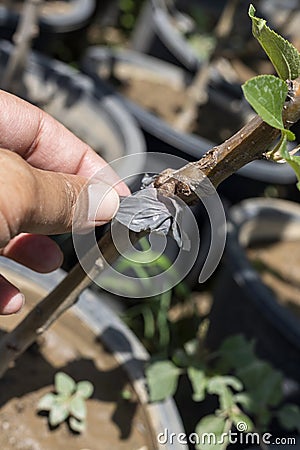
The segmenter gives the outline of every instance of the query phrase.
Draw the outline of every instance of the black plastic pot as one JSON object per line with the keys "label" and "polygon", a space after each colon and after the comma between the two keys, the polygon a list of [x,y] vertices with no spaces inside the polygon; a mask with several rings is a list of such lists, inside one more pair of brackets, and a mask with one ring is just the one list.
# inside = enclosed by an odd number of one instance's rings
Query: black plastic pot
{"label": "black plastic pot", "polygon": [[[194,0],[175,0],[175,9],[170,6],[166,0],[149,0],[146,4],[136,23],[135,29],[131,38],[131,48],[137,51],[151,55],[180,66],[192,72],[197,71],[203,62],[203,57],[195,51],[180,28],[192,31],[194,26],[190,13],[196,8],[203,10],[203,21],[213,22],[215,25],[227,1],[221,0],[212,1],[206,0],[201,0],[201,2]],[[246,11],[248,2],[244,1],[240,6]]]}
{"label": "black plastic pot", "polygon": [[147,2],[138,20],[133,34],[131,40],[131,47],[135,50],[160,58],[165,61],[180,65],[193,72],[200,66],[202,62],[193,50],[188,44],[185,38],[176,27],[170,15],[163,6],[161,0],[152,0]]}
{"label": "black plastic pot", "polygon": [[[141,132],[135,121],[117,98],[108,91],[103,83],[97,83],[96,87],[91,79],[65,64],[37,53],[31,53],[24,72],[22,96],[28,101],[40,107],[58,120],[80,138],[88,144],[108,162],[121,157],[145,151],[145,143]],[[0,65],[2,72],[14,47],[10,42],[0,41]],[[143,169],[137,159],[136,164],[137,173]],[[126,160],[123,167],[126,174]],[[133,165],[131,159],[129,167]]]}
{"label": "black plastic pot", "polygon": [[227,336],[241,333],[248,337],[255,339],[257,353],[271,362],[287,376],[295,381],[296,385],[292,383],[289,389],[297,391],[299,397],[300,375],[300,320],[287,309],[278,303],[274,294],[262,281],[259,274],[253,267],[247,257],[246,250],[249,245],[256,243],[265,244],[282,240],[294,240],[300,238],[300,208],[297,204],[283,200],[259,199],[249,199],[231,209],[228,227],[228,236],[222,269],[219,274],[214,294],[214,301],[210,316],[210,325],[208,333],[207,342],[210,348],[216,348]]}
{"label": "black plastic pot", "polygon": [[[153,437],[153,450],[161,448],[155,440],[159,433],[163,433],[167,429],[177,434],[184,432],[180,416],[172,398],[150,405],[144,375],[144,366],[149,359],[149,355],[141,343],[110,307],[110,303],[106,299],[105,294],[100,294],[87,289],[80,295],[78,303],[70,310],[93,332],[95,341],[102,342],[108,352],[114,356],[117,363],[124,371],[137,396],[139,402],[145,411],[146,415]],[[25,289],[32,287],[41,291],[46,295],[67,275],[60,269],[50,274],[39,274],[5,258],[0,258],[0,271],[11,280],[18,280],[19,287]],[[169,442],[163,447],[167,450],[187,450],[187,446],[175,439],[173,443]],[[76,359],[80,367],[80,359]],[[86,360],[82,360],[83,365]]]}
{"label": "black plastic pot", "polygon": [[[152,57],[127,50],[114,50],[102,47],[92,47],[87,50],[82,62],[82,69],[92,77],[96,82],[102,84],[101,74],[105,74],[107,79],[120,67],[132,68],[132,70],[141,69],[156,77],[160,76],[163,84],[174,83],[178,86],[184,87],[189,75],[180,68]],[[174,154],[191,161],[199,159],[203,154],[215,144],[197,135],[179,132],[166,122],[147,110],[127,99],[120,94],[116,94],[126,107],[137,120],[144,132],[148,150]],[[262,195],[268,185],[281,185],[281,196],[288,196],[288,188],[295,183],[296,178],[291,168],[283,164],[277,164],[262,160],[253,162],[244,167],[222,184],[219,191],[232,202],[236,202],[244,198]],[[241,90],[236,91],[230,87],[216,82],[209,87],[209,104],[212,127],[215,126],[214,110],[223,115],[225,121],[234,126],[237,131],[245,122],[252,112],[241,95]],[[111,92],[116,93],[116,89],[110,84]]]}
{"label": "black plastic pot", "polygon": [[[67,53],[81,50],[84,39],[84,32],[91,20],[96,10],[97,4],[96,0],[71,0],[66,2],[67,8],[65,12],[59,12],[47,13],[46,10],[42,11],[39,22],[39,35],[34,41],[34,48],[45,51],[52,54],[59,54],[67,60],[69,56]],[[3,6],[0,6],[0,38],[11,40],[16,29],[17,24],[19,20],[19,14]],[[62,48],[64,46],[64,53]]]}
{"label": "black plastic pot", "polygon": [[[108,162],[115,160],[122,157],[145,152],[146,148],[144,137],[134,119],[112,92],[107,91],[104,84],[98,83],[96,87],[91,79],[65,64],[36,53],[31,53],[24,74],[22,96],[28,101],[42,108],[64,125],[80,138],[88,144]],[[64,268],[69,269],[77,260],[73,247],[72,239],[68,239],[68,235],[63,235],[55,238],[62,247],[65,258]],[[119,173],[122,178],[133,171],[138,174],[143,172],[142,158],[131,158],[122,161]],[[2,73],[14,46],[6,41],[0,41],[0,65]],[[130,187],[134,188],[138,178],[133,176],[127,180]]]}

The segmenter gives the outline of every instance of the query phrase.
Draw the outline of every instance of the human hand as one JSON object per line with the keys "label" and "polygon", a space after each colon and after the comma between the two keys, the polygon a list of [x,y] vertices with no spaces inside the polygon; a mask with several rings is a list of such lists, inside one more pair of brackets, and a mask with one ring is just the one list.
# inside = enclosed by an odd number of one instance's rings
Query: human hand
{"label": "human hand", "polygon": [[[129,189],[93,150],[45,112],[10,94],[0,90],[0,254],[41,273],[51,272],[62,264],[63,255],[57,244],[46,235],[71,231],[74,208],[80,192],[85,188],[87,193],[86,210],[83,210],[79,225],[83,228],[102,224],[113,218],[119,206],[119,195],[125,196],[129,194]],[[13,314],[20,310],[24,302],[24,295],[0,274],[0,314]],[[102,168],[106,176],[86,189],[87,180]],[[95,212],[99,204],[99,199],[102,199],[100,207],[95,216]]]}

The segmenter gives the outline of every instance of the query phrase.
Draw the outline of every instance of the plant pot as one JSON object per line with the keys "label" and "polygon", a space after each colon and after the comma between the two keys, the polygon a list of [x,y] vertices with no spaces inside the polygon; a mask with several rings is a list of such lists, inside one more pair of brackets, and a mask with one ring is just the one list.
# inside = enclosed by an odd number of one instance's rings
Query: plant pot
{"label": "plant pot", "polygon": [[197,70],[201,62],[193,50],[188,44],[183,36],[176,27],[167,11],[162,8],[154,1],[147,1],[136,24],[131,40],[131,48],[136,51],[141,52],[184,67],[193,72]]}
{"label": "plant pot", "polygon": [[[282,297],[282,286],[279,290],[279,282],[283,275],[274,278],[276,273],[281,274],[283,269],[280,264],[290,273],[298,267],[292,263],[293,256],[298,255],[297,251],[300,235],[300,208],[297,204],[282,200],[260,199],[249,199],[231,209],[228,230],[228,236],[223,265],[216,283],[214,295],[214,300],[210,316],[210,325],[207,338],[207,343],[210,348],[216,348],[227,336],[242,333],[247,337],[255,339],[257,354],[268,360],[285,374],[288,379],[294,380],[286,383],[287,395],[295,396],[297,401],[300,402],[300,368],[299,364],[300,346],[300,317],[292,312],[287,303],[290,293],[287,289],[293,285],[286,277],[284,288],[285,301]],[[272,258],[273,269],[269,269],[265,262],[259,265],[264,269],[260,274],[249,260],[249,248],[258,245],[263,249],[264,257]],[[293,247],[293,251],[281,251],[281,256],[274,256],[274,244],[283,246],[288,245]]]}
{"label": "plant pot", "polygon": [[[172,399],[158,404],[149,404],[143,372],[144,363],[148,358],[148,354],[137,339],[112,311],[104,300],[90,290],[86,290],[81,296],[78,304],[62,316],[16,363],[4,376],[1,381],[0,406],[0,442],[2,450],[44,448],[56,450],[65,448],[138,449],[159,449],[156,436],[166,428],[177,433],[182,432],[182,425]],[[77,381],[85,379],[92,381],[95,388],[93,398],[87,401],[87,430],[81,435],[72,435],[68,430],[66,423],[53,430],[48,429],[46,417],[37,417],[36,408],[38,400],[47,392],[51,391],[54,374],[58,371],[65,371]],[[45,276],[37,274],[15,263],[1,258],[0,264],[1,272],[21,288],[26,294],[26,310],[30,309],[38,300],[53,288],[65,275],[61,269]],[[17,315],[1,318],[1,330],[9,330],[24,317],[26,311]],[[125,387],[132,395],[130,400],[122,400],[122,391]],[[187,447],[176,443],[162,448],[183,450]]]}
{"label": "plant pot", "polygon": [[[39,35],[34,41],[35,48],[51,54],[59,54],[65,59],[72,59],[69,53],[79,52],[83,48],[84,38],[84,33],[92,18],[96,10],[96,0],[72,0],[63,2],[45,2],[41,10],[39,24]],[[12,39],[20,17],[20,11],[19,7],[9,9],[4,6],[0,6],[0,37],[3,39]],[[64,52],[62,47],[65,47]]]}
{"label": "plant pot", "polygon": [[[192,72],[196,72],[203,63],[205,59],[197,54],[184,35],[176,25],[176,20],[189,20],[186,14],[196,6],[200,6],[198,1],[176,1],[176,7],[178,7],[175,18],[169,11],[164,0],[149,0],[145,5],[137,21],[131,40],[130,45],[133,50],[151,55],[170,63],[175,64]],[[201,2],[201,6],[212,15],[216,19],[221,13],[225,2],[222,0],[217,2]]]}
{"label": "plant pot", "polygon": [[[164,104],[163,91],[171,86],[175,87],[175,93],[170,93],[169,98],[176,98],[176,92],[184,93],[189,75],[178,67],[149,56],[126,50],[116,50],[100,47],[92,47],[87,50],[82,62],[82,69],[101,85],[105,79],[108,83],[112,77],[124,76],[134,76],[146,80],[158,80],[162,87],[155,97],[154,88],[148,88],[150,99],[157,98],[157,102]],[[148,150],[174,154],[190,161],[200,159],[206,151],[215,145],[212,141],[195,134],[179,132],[171,125],[157,115],[157,111],[150,110],[116,92],[118,88],[110,84],[110,91],[117,95],[139,123],[144,132]],[[218,129],[220,143],[240,128],[249,118],[253,112],[242,97],[241,89],[237,90],[228,85],[220,84],[216,79],[208,89],[209,100],[202,112],[201,125],[203,132],[212,137],[214,133],[214,129]],[[287,197],[290,186],[294,184],[296,179],[292,169],[286,165],[263,161],[254,161],[242,168],[228,180],[223,181],[218,191],[232,202],[236,202],[244,198],[261,195],[269,185],[279,185],[280,196]],[[143,98],[146,90],[141,89]]]}
{"label": "plant pot", "polygon": [[[118,167],[118,173],[122,178],[134,173],[138,174],[143,172],[143,163],[142,158],[131,158],[130,156],[137,153],[143,154],[146,150],[144,136],[134,120],[114,94],[108,92],[104,84],[98,83],[96,88],[92,80],[66,64],[33,52],[28,59],[24,75],[21,96],[31,103],[35,104],[47,112],[64,125],[80,138],[88,144],[108,162],[127,156]],[[68,270],[77,260],[70,235],[63,235],[55,238],[61,246],[65,257],[64,268]],[[12,44],[6,41],[0,41],[0,66],[3,71],[14,48]],[[132,176],[126,180],[133,190],[138,181],[138,177]]]}
{"label": "plant pot", "polygon": [[[22,96],[28,101],[38,106],[51,115],[89,145],[108,162],[124,156],[145,152],[145,143],[142,134],[135,121],[117,98],[106,90],[105,83],[97,83],[97,88],[90,79],[76,70],[61,62],[46,57],[38,53],[32,52],[30,56],[25,69],[23,80]],[[9,42],[0,41],[0,66],[3,71],[14,48]],[[131,172],[133,163],[130,157],[130,163],[125,160],[122,169],[124,173]],[[138,158],[134,169],[137,173],[142,172],[143,168]]]}
{"label": "plant pot", "polygon": [[[197,17],[201,15],[201,21],[210,23],[211,27],[210,34],[214,32],[213,28],[216,24],[226,4],[225,0],[218,0],[213,2],[205,0],[200,2],[196,0],[184,1],[186,0],[175,0],[175,8],[164,0],[149,0],[145,5],[143,10],[139,17],[131,39],[131,49],[156,57],[184,68],[193,73],[196,72],[206,59],[205,54],[198,53],[185,35],[184,30],[189,33],[194,32],[195,22],[192,17],[195,10],[198,9]],[[246,11],[247,7],[247,2],[243,2],[241,9]]]}

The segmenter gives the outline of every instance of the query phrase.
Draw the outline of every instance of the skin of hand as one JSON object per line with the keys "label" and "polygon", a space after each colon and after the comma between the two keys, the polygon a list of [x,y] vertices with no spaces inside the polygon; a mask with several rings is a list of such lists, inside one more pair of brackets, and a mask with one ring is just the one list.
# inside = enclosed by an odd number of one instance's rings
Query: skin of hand
{"label": "skin of hand", "polygon": [[[129,190],[100,156],[63,126],[43,111],[13,95],[0,91],[0,255],[16,261],[38,272],[47,273],[61,266],[63,255],[57,244],[47,236],[48,234],[63,233],[71,230],[75,205],[79,195],[84,188],[86,194],[86,200],[80,220],[79,228],[83,229],[102,224],[112,219],[119,207],[119,196],[125,196],[130,194]],[[5,278],[0,275],[0,314],[6,315],[18,312],[24,304],[24,295]],[[88,180],[93,176],[93,183],[88,186]],[[94,176],[99,172],[99,178]]]}

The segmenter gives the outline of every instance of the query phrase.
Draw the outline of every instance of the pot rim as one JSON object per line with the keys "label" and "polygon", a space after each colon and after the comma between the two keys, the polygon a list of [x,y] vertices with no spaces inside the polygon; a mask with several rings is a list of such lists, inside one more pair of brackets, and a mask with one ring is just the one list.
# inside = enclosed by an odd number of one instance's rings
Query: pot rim
{"label": "pot rim", "polygon": [[[40,17],[39,22],[42,32],[55,33],[65,33],[74,31],[83,27],[87,24],[89,20],[96,10],[96,0],[71,0],[72,6],[71,10],[64,14],[49,14]],[[15,27],[19,21],[20,14],[11,11],[3,5],[0,9],[0,24],[4,27]]]}
{"label": "pot rim", "polygon": [[[260,235],[262,231],[262,219],[274,224],[281,218],[282,223],[292,222],[299,225],[299,236],[300,234],[300,205],[287,200],[259,198],[245,200],[231,208],[229,215],[227,241],[224,257],[225,263],[229,268],[235,281],[247,294],[249,301],[253,302],[264,317],[268,321],[295,347],[300,350],[300,321],[286,308],[274,300],[274,296],[268,288],[262,281],[258,272],[254,269],[246,255],[245,248],[240,242],[241,234],[244,228],[250,221],[257,222],[257,227],[260,227]],[[279,238],[286,238],[279,225],[278,229],[273,229],[273,239],[277,233]]]}
{"label": "pot rim", "polygon": [[[136,121],[116,96],[109,92],[103,83],[94,83],[91,78],[64,63],[35,51],[30,53],[27,64],[25,73],[37,79],[45,80],[52,77],[58,88],[66,92],[75,98],[79,98],[79,96],[88,103],[90,110],[95,112],[100,111],[106,115],[108,126],[119,141],[124,153],[121,157],[125,157],[122,163],[122,174],[130,174],[134,173],[139,174],[143,172],[144,164],[143,158],[136,158],[133,166],[133,158],[130,156],[137,153],[142,154],[146,154],[146,145],[144,137]],[[0,51],[7,59],[15,46],[11,43],[4,40],[0,40]],[[99,113],[99,124],[103,120]]]}
{"label": "pot rim", "polygon": [[[97,61],[112,61],[117,60],[131,64],[137,64],[148,69],[152,68],[155,74],[160,73],[166,80],[175,78],[179,81],[186,80],[189,75],[182,69],[172,64],[144,54],[128,49],[112,49],[102,46],[93,46],[88,48],[81,62],[81,69],[93,78],[96,84],[99,83],[104,84],[126,107],[136,119],[143,129],[150,133],[159,139],[197,159],[204,155],[208,150],[215,146],[215,144],[206,139],[194,134],[182,133],[176,130],[166,122],[122,95],[116,92],[114,88],[106,81],[101,79],[96,73],[94,66]],[[267,183],[286,184],[292,184],[296,182],[296,177],[292,169],[286,164],[278,164],[264,160],[256,160],[248,164],[237,171],[237,175]]]}
{"label": "pot rim", "polygon": [[[73,313],[77,315],[92,331],[98,337],[100,336],[105,345],[111,352],[114,356],[127,375],[147,413],[154,437],[166,429],[179,435],[184,432],[183,425],[178,411],[172,398],[166,399],[165,401],[152,404],[148,402],[148,396],[144,374],[144,362],[149,359],[149,355],[141,343],[130,329],[121,320],[112,309],[109,308],[109,302],[106,301],[105,296],[101,296],[90,289],[86,289],[79,297],[78,303],[71,308]],[[15,262],[0,256],[0,270],[4,268],[13,271],[27,280],[40,285],[47,292],[49,292],[68,274],[60,268],[50,274],[40,274],[29,269]],[[174,440],[173,444],[168,443],[162,447],[157,441],[157,449],[166,450],[187,450],[187,446]],[[112,333],[105,333],[106,330],[115,330],[115,335]],[[128,342],[130,345],[130,350],[128,347]]]}

